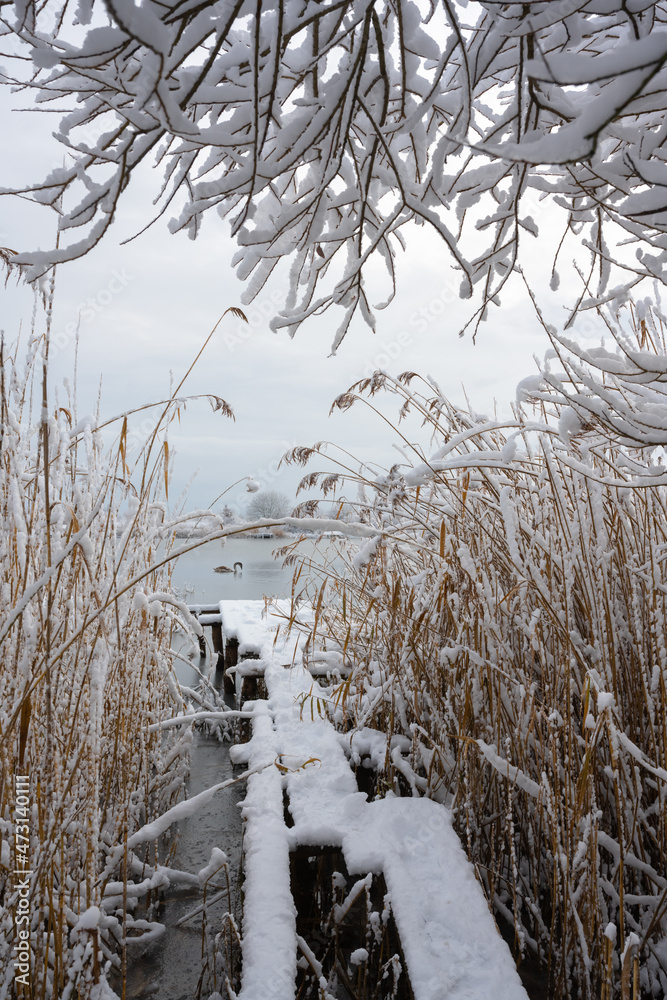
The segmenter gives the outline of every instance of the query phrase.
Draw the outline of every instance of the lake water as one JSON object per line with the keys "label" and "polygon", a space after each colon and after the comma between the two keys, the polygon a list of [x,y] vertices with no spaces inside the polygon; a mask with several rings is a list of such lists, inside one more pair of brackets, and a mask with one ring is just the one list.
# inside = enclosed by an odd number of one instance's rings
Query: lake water
{"label": "lake water", "polygon": [[[174,567],[172,584],[179,594],[185,597],[189,604],[203,604],[216,603],[223,599],[261,599],[265,597],[287,597],[291,595],[294,566],[284,567],[282,558],[276,555],[277,551],[294,542],[294,536],[285,538],[270,538],[232,537],[222,546],[220,540],[208,543],[179,558]],[[318,552],[326,552],[339,568],[342,562],[336,555],[337,542],[332,539],[317,545]],[[308,539],[300,544],[299,550],[308,559],[315,553],[316,541]],[[224,565],[232,569],[235,562],[242,562],[242,572],[216,573],[214,567]],[[306,580],[314,577],[307,570],[300,578],[299,589],[303,589]]]}
{"label": "lake water", "polygon": [[[128,976],[126,1000],[195,1000],[202,971],[202,916],[196,910],[203,905],[205,898],[201,887],[175,887],[163,891],[157,911],[151,916],[165,925],[166,930],[162,936],[146,944],[138,942],[128,945]],[[213,934],[222,929],[224,915],[230,905],[239,917],[240,885],[240,866],[242,845],[240,804],[245,796],[245,786],[241,783],[221,790],[194,815],[177,824],[177,847],[170,866],[195,874],[207,865],[214,847],[221,849],[229,859],[231,900],[227,896],[207,906],[207,923]],[[232,766],[228,747],[206,732],[194,732],[191,756],[191,771],[187,786],[188,799],[219,782],[238,776],[242,769]],[[208,901],[216,894],[215,886],[225,886],[222,872],[208,887]],[[120,981],[115,984],[119,995],[122,988]],[[200,995],[208,997],[210,989]]]}
{"label": "lake water", "polygon": [[[173,566],[172,586],[177,596],[189,605],[215,605],[222,600],[261,600],[265,597],[289,598],[292,593],[293,577],[299,566],[283,566],[284,558],[277,554],[284,547],[294,543],[295,536],[284,538],[231,537],[223,547],[219,540],[207,543],[180,557]],[[299,543],[298,551],[305,562],[301,570],[296,591],[302,595],[306,587],[310,598],[322,578],[313,565],[324,560],[342,574],[346,566],[341,556],[342,546],[349,544],[346,539],[336,537],[318,540],[309,538]],[[176,632],[172,640],[174,651],[178,654],[173,663],[179,683],[197,688],[201,678],[200,670],[213,681],[212,674],[217,657],[200,660],[191,636]],[[216,573],[215,566],[225,565],[231,569],[236,561],[243,564],[242,572]],[[207,645],[210,651],[211,633],[206,629]]]}

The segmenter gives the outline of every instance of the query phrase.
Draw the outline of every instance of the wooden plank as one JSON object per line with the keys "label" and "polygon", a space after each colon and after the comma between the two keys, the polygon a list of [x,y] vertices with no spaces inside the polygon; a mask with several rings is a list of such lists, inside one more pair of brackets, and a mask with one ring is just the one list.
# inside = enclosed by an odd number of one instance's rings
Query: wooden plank
{"label": "wooden plank", "polygon": [[[253,873],[252,916],[243,930],[250,935],[248,947],[243,943],[244,969],[241,996],[246,1000],[267,996],[293,999],[288,980],[296,960],[296,938],[291,938],[294,900],[285,893],[285,852],[302,847],[340,847],[350,874],[384,873],[415,1000],[507,1000],[528,1000],[510,952],[497,930],[480,885],[453,828],[450,810],[429,799],[392,796],[368,802],[366,794],[359,791],[336,729],[318,710],[327,696],[300,661],[283,666],[284,650],[279,644],[274,650],[268,626],[262,644],[268,702],[254,702],[261,712],[253,722],[252,740],[243,747],[233,748],[233,758],[254,767],[274,753],[276,765],[262,772],[262,782],[249,783],[243,816],[252,827],[251,842],[266,880]],[[267,908],[266,938],[272,938],[272,920],[278,920],[279,940],[270,940],[270,964],[257,956],[254,943],[262,933],[252,923]],[[262,839],[262,824],[268,824],[278,881],[277,891],[268,867],[267,852],[256,846]],[[287,827],[278,788],[285,780],[293,826]],[[274,907],[276,891],[287,911],[279,918]],[[247,609],[254,642],[257,638],[257,618]],[[271,962],[281,971],[278,989],[271,973]],[[270,814],[263,809],[260,794],[270,797]],[[247,857],[247,877],[255,865],[254,854]],[[236,627],[239,644],[244,640],[243,626]]]}

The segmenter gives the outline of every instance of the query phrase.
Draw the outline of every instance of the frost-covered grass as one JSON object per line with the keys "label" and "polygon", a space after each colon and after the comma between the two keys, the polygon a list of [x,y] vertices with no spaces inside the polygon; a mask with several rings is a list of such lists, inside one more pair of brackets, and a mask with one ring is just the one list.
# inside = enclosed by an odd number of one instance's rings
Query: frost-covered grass
{"label": "frost-covered grass", "polygon": [[[32,337],[24,360],[22,347],[3,348],[0,389],[0,681],[1,829],[0,995],[38,998],[103,997],[113,969],[121,984],[132,947],[125,939],[161,931],[160,925],[132,920],[136,905],[168,881],[158,866],[157,845],[139,837],[137,848],[128,847],[128,838],[172,806],[182,792],[188,767],[190,732],[151,730],[150,726],[183,710],[183,701],[172,672],[171,629],[184,612],[169,594],[169,567],[150,569],[163,559],[173,540],[173,525],[167,522],[165,496],[169,457],[164,432],[176,404],[164,406],[156,427],[137,456],[128,454],[127,418],[118,422],[118,437],[110,449],[95,416],[77,422],[75,392],[42,410],[44,338]],[[28,977],[13,985],[20,931],[25,932],[22,956],[30,966]],[[17,797],[16,776],[28,776],[20,791],[29,801]]]}
{"label": "frost-covered grass", "polygon": [[[650,316],[635,325],[634,337],[613,327],[621,350],[566,353],[563,341],[554,341],[565,371],[560,375],[547,371],[526,385],[537,404],[517,409],[515,421],[490,421],[450,405],[434,384],[409,373],[396,380],[378,372],[336,401],[342,409],[384,390],[395,394],[403,410],[420,416],[435,449],[428,458],[404,438],[406,461],[378,479],[346,470],[325,484],[341,498],[352,493],[355,516],[376,527],[378,535],[351,558],[347,573],[329,577],[316,600],[318,642],[340,651],[355,670],[337,693],[348,723],[410,736],[413,750],[407,763],[398,753],[386,761],[387,777],[406,794],[430,794],[452,803],[459,832],[496,914],[514,926],[517,952],[538,957],[549,976],[549,997],[663,997],[667,989],[667,502],[665,471],[652,449],[667,440],[667,412],[663,393],[666,356],[659,328]],[[313,451],[297,448],[291,458],[306,463]]]}

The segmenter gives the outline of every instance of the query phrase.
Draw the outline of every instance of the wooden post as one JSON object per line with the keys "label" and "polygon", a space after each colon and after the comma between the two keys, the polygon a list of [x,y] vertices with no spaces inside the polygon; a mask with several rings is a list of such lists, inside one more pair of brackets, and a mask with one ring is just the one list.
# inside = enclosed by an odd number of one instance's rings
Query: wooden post
{"label": "wooden post", "polygon": [[225,646],[225,668],[236,666],[238,661],[238,648],[239,646],[237,637],[226,637]]}
{"label": "wooden post", "polygon": [[223,671],[224,667],[223,644],[222,628],[220,623],[212,623],[211,626],[213,652],[215,657],[215,666],[216,674]]}
{"label": "wooden post", "polygon": [[239,646],[238,639],[234,637],[225,637],[223,674],[224,680],[224,691],[228,694],[235,694],[236,688],[234,676],[227,673],[228,669],[237,665],[238,661],[238,650]]}
{"label": "wooden post", "polygon": [[223,652],[222,627],[219,622],[211,624],[213,651],[219,654]]}
{"label": "wooden post", "polygon": [[[246,701],[251,701],[257,698],[258,677],[253,677],[243,676],[240,680],[240,707],[242,707]],[[240,727],[240,737],[239,742],[246,742],[251,738],[252,728],[252,722],[248,719],[242,719]],[[258,654],[250,653],[241,658],[244,663],[248,660],[259,659]],[[236,654],[238,651],[238,643],[237,641]]]}
{"label": "wooden post", "polygon": [[[249,700],[256,700],[258,696],[258,684],[259,678],[256,676],[247,676],[242,678],[241,693],[241,704]],[[261,659],[257,653],[248,653],[243,658],[244,661]]]}

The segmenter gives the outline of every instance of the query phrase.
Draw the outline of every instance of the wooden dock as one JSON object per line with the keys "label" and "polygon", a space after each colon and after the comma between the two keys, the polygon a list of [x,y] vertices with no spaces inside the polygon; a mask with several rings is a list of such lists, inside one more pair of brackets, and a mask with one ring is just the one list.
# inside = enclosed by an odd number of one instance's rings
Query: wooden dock
{"label": "wooden dock", "polygon": [[[225,601],[197,609],[200,623],[214,628],[214,649],[228,689],[262,677],[265,697],[245,701],[244,710],[252,710],[250,740],[232,747],[232,759],[252,770],[243,807],[245,865],[241,1000],[294,1000],[299,968],[307,967],[325,996],[326,979],[317,956],[301,934],[294,858],[316,856],[325,851],[338,852],[358,888],[373,875],[382,878],[400,942],[399,951],[409,982],[396,995],[423,1000],[528,1000],[509,950],[497,930],[480,885],[454,831],[448,808],[424,797],[398,797],[391,792],[370,802],[359,788],[347,754],[351,741],[335,729],[322,709],[331,694],[303,664],[301,638],[284,633],[285,606],[266,611],[263,601]],[[363,961],[364,948],[352,955],[355,962]]]}

